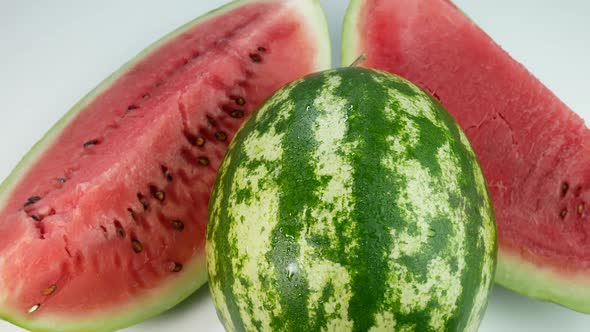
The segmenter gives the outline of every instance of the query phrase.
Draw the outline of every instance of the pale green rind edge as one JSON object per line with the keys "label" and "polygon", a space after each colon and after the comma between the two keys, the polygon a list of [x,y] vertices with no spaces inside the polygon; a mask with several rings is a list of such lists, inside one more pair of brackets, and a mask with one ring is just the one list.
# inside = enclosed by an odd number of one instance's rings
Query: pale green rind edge
{"label": "pale green rind edge", "polygon": [[363,0],[351,0],[345,15],[342,31],[341,60],[341,65],[344,67],[349,66],[361,55],[360,46],[359,22],[360,12],[364,4]]}
{"label": "pale green rind edge", "polygon": [[[543,301],[550,302],[569,308],[582,313],[590,314],[590,273],[582,273],[565,277],[557,270],[552,269],[549,265],[542,267],[535,264],[522,258],[516,253],[509,252],[500,248],[499,253],[496,275],[496,283],[519,294]],[[569,274],[573,272],[565,272]]]}
{"label": "pale green rind edge", "polygon": [[315,37],[318,42],[316,66],[316,71],[330,69],[332,65],[332,55],[331,42],[328,22],[325,11],[321,5],[320,0],[295,0],[295,4],[305,6],[308,8],[304,8],[304,13],[310,15],[304,15],[308,22],[308,26],[312,27],[309,32],[310,36]]}
{"label": "pale green rind edge", "polygon": [[[129,304],[130,309],[124,316],[113,312],[102,313],[74,323],[70,321],[61,321],[57,318],[45,318],[29,322],[25,316],[0,310],[0,318],[18,326],[35,331],[58,331],[62,332],[77,331],[105,331],[114,330],[135,324],[157,315],[173,307],[189,296],[207,282],[206,255],[202,254],[187,263],[182,278],[171,280],[168,285],[155,289],[151,294],[143,296],[136,302],[142,305]],[[272,2],[274,0],[235,0],[191,21],[163,37],[142,51],[97,86],[70,109],[29,151],[20,161],[10,174],[0,185],[0,210],[4,207],[6,199],[11,193],[17,183],[35,163],[42,153],[58,136],[63,128],[90,102],[104,91],[130,68],[164,43],[186,31],[197,24],[250,3]],[[331,65],[331,46],[327,20],[319,0],[289,0],[302,9],[303,17],[311,28],[309,32],[310,39],[316,38],[317,44],[316,70],[328,69]],[[117,308],[118,313],[123,309]],[[120,317],[115,320],[111,317]]]}

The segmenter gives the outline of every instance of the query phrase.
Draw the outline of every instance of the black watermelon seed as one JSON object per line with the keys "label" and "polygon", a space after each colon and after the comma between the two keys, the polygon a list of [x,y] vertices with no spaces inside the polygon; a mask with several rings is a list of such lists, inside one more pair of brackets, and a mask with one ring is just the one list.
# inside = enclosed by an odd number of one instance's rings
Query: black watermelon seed
{"label": "black watermelon seed", "polygon": [[155,198],[159,201],[164,201],[166,196],[164,191],[159,190],[154,193],[154,198]]}
{"label": "black watermelon seed", "polygon": [[242,118],[244,115],[244,111],[242,110],[235,110],[230,113],[230,115],[231,117],[236,118]]}
{"label": "black watermelon seed", "polygon": [[562,194],[564,197],[567,193],[569,189],[569,184],[566,182],[565,181],[562,185],[561,190],[562,190]]}
{"label": "black watermelon seed", "polygon": [[98,139],[95,139],[88,141],[83,144],[83,147],[86,148],[90,147],[91,146],[99,144],[99,140]]}
{"label": "black watermelon seed", "polygon": [[263,53],[266,52],[266,48],[262,47],[258,47],[257,49],[258,51]]}
{"label": "black watermelon seed", "polygon": [[219,141],[221,141],[223,142],[227,140],[227,134],[225,132],[221,131],[217,131],[215,134],[215,138]]}
{"label": "black watermelon seed", "polygon": [[53,294],[57,289],[57,285],[55,284],[53,284],[51,285],[43,291],[43,295],[45,296],[49,296]]}
{"label": "black watermelon seed", "polygon": [[129,105],[127,108],[128,111],[136,110],[139,109],[139,106],[135,105]]}
{"label": "black watermelon seed", "polygon": [[124,238],[126,234],[125,235],[125,231],[122,226],[118,220],[115,220],[114,223],[116,232],[119,237]]}
{"label": "black watermelon seed", "polygon": [[262,58],[259,54],[253,53],[249,55],[252,62],[256,63],[260,63],[262,60]]}
{"label": "black watermelon seed", "polygon": [[243,97],[239,97],[235,99],[235,103],[238,105],[242,106],[245,105],[246,101]]}
{"label": "black watermelon seed", "polygon": [[167,167],[163,165],[161,165],[161,169],[164,176],[168,181],[172,181],[173,179],[173,177],[171,173]]}
{"label": "black watermelon seed", "polygon": [[208,125],[212,127],[216,127],[217,125],[217,123],[215,119],[209,115],[206,116],[208,124]]}
{"label": "black watermelon seed", "polygon": [[195,136],[193,140],[191,140],[191,144],[198,147],[203,147],[205,145],[206,141],[206,139],[202,136],[197,136],[196,138]]}
{"label": "black watermelon seed", "polygon": [[178,273],[178,272],[182,271],[183,267],[184,266],[180,263],[175,262],[173,263],[172,263],[170,267],[170,271],[174,273]]}
{"label": "black watermelon seed", "polygon": [[25,207],[36,203],[41,200],[41,197],[37,196],[31,196],[33,197],[29,197],[27,201],[24,205]]}
{"label": "black watermelon seed", "polygon": [[57,180],[58,182],[62,184],[66,182],[67,181],[66,178],[62,177],[59,177]]}
{"label": "black watermelon seed", "polygon": [[31,218],[36,221],[38,222],[42,221],[43,218],[41,216],[34,214],[30,216],[32,217]]}
{"label": "black watermelon seed", "polygon": [[184,230],[184,226],[185,227],[183,222],[179,220],[173,220],[172,223],[173,228],[178,231],[181,232]]}
{"label": "black watermelon seed", "polygon": [[155,186],[151,185],[153,186],[150,186],[150,191],[151,193],[154,198],[161,202],[165,200],[166,196],[165,192],[161,190]]}
{"label": "black watermelon seed", "polygon": [[134,221],[137,221],[137,217],[136,213],[133,209],[129,208],[127,210],[129,213],[131,217]]}
{"label": "black watermelon seed", "polygon": [[100,227],[103,233],[105,238],[108,238],[108,233],[106,227],[101,225]]}
{"label": "black watermelon seed", "polygon": [[198,161],[199,165],[204,166],[208,166],[209,164],[210,163],[208,158],[203,156],[197,158],[197,163]]}
{"label": "black watermelon seed", "polygon": [[561,219],[565,219],[565,216],[566,218],[568,212],[567,209],[563,209],[560,213],[560,215]]}
{"label": "black watermelon seed", "polygon": [[149,208],[149,204],[146,198],[141,193],[137,193],[137,197],[142,206],[143,206],[144,210],[147,210]]}
{"label": "black watermelon seed", "polygon": [[143,250],[143,245],[138,240],[134,239],[132,239],[132,248],[135,253],[141,253]]}

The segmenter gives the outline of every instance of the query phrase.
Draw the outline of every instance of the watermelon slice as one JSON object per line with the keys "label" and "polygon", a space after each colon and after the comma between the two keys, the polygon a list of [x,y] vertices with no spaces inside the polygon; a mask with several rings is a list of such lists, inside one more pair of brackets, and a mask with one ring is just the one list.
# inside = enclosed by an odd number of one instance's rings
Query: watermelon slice
{"label": "watermelon slice", "polygon": [[362,65],[389,71],[408,78],[431,92],[456,118],[468,136],[480,160],[492,195],[497,218],[499,247],[499,260],[496,281],[506,287],[531,297],[554,302],[582,312],[590,313],[590,249],[588,236],[590,232],[590,132],[581,119],[520,64],[513,59],[448,0],[353,0],[349,8],[344,29],[343,62],[348,65],[363,52],[368,57]]}
{"label": "watermelon slice", "polygon": [[257,105],[285,83],[330,65],[329,38],[324,14],[317,0],[236,1],[188,24],[152,45],[101,84],[65,115],[25,157],[0,188],[0,317],[26,328],[37,330],[75,331],[113,330],[138,322],[172,307],[206,282],[204,246],[209,194],[219,165],[230,140],[242,121]]}

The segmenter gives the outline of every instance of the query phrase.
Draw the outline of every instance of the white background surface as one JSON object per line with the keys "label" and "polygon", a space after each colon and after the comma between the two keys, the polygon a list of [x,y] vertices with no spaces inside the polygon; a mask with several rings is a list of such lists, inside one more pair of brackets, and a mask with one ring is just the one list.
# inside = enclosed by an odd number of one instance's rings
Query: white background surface
{"label": "white background surface", "polygon": [[[150,43],[188,21],[224,3],[224,0],[178,0],[174,1],[140,0],[117,1],[113,0],[94,1],[58,0],[54,1],[32,0],[0,1],[0,180],[5,177],[37,139],[79,99],[121,65]],[[517,59],[522,62],[571,107],[585,118],[590,119],[589,83],[590,71],[590,2],[579,0],[456,0],[457,4]],[[590,331],[590,317],[550,304],[533,301],[496,286],[480,331]],[[129,331],[222,331],[206,287],[175,309],[140,325],[130,328]],[[346,0],[322,0],[328,16],[333,40],[334,64],[339,64],[341,22],[347,5]],[[22,331],[7,323],[0,321],[0,331]]]}

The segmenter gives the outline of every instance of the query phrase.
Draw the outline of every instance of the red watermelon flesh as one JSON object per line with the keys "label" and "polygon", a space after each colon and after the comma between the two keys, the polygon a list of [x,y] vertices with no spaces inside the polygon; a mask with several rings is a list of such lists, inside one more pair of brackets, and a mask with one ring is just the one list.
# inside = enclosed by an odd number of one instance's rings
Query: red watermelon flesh
{"label": "red watermelon flesh", "polygon": [[562,102],[522,65],[513,59],[448,0],[353,0],[347,16],[343,49],[343,62],[347,65],[364,52],[368,58],[361,65],[388,71],[406,77],[431,92],[461,124],[478,155],[493,198],[497,220],[499,247],[498,283],[526,295],[558,303],[583,312],[590,312],[590,241],[590,133],[583,120]]}
{"label": "red watermelon flesh", "polygon": [[23,160],[0,189],[0,316],[26,328],[65,331],[92,330],[111,330],[135,323],[175,305],[206,281],[204,249],[208,199],[218,166],[233,135],[248,114],[279,87],[306,74],[329,67],[330,55],[326,24],[318,1],[283,0],[279,1],[243,1],[235,2],[189,24],[156,43],[108,79],[70,111]]}

